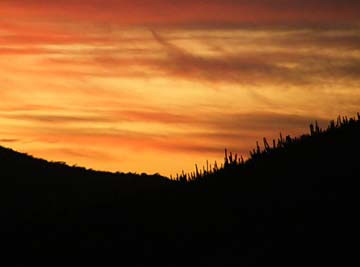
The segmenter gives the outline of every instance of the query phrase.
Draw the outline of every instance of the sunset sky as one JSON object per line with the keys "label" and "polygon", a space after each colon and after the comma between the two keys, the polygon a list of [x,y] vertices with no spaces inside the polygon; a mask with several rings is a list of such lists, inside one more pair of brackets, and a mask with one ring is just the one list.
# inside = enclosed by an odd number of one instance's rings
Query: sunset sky
{"label": "sunset sky", "polygon": [[297,135],[306,131],[310,122],[317,120],[324,126],[339,114],[354,116],[360,109],[360,0],[150,0],[0,0],[0,145],[51,160],[111,171],[159,173],[167,175],[194,170],[194,164],[204,165],[206,160],[222,162],[224,148],[246,155],[256,142],[264,137],[272,138],[281,133]]}

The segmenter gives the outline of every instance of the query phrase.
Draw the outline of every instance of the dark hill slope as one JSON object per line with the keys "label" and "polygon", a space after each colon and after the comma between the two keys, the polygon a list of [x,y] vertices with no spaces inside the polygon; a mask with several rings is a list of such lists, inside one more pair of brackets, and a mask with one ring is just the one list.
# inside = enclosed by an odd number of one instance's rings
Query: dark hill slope
{"label": "dark hill slope", "polygon": [[14,203],[17,203],[21,206],[25,205],[37,208],[41,206],[54,205],[52,208],[68,206],[84,205],[106,201],[110,201],[109,198],[119,195],[132,195],[136,193],[147,192],[156,192],[171,184],[170,180],[159,175],[148,175],[144,174],[140,175],[129,173],[119,173],[101,172],[87,169],[80,167],[71,167],[61,162],[50,162],[17,152],[0,146],[0,178],[2,195],[8,195],[15,196]]}
{"label": "dark hill slope", "polygon": [[157,174],[153,175],[148,175],[144,174],[140,175],[131,173],[118,173],[102,172],[75,166],[71,167],[62,162],[50,162],[42,159],[38,159],[28,155],[0,146],[0,174],[3,180],[6,178],[10,180],[15,181],[19,184],[34,184],[38,183],[43,184],[58,184],[81,183],[86,183],[91,184],[96,181],[97,186],[102,186],[98,183],[109,184],[110,182],[112,186],[117,185],[124,190],[128,190],[132,191],[141,188],[152,188],[170,181],[168,179]]}
{"label": "dark hill slope", "polygon": [[191,181],[187,181],[188,176],[182,175],[176,183],[157,176],[153,177],[103,173],[68,167],[58,163],[49,163],[4,149],[0,149],[2,228],[6,234],[8,247],[19,253],[38,251],[57,254],[61,251],[61,256],[57,255],[55,264],[63,265],[62,260],[66,259],[65,252],[94,251],[99,254],[108,253],[97,263],[93,258],[94,254],[86,254],[81,263],[88,265],[105,264],[109,261],[128,266],[148,266],[152,264],[168,266],[258,266],[273,264],[287,266],[346,264],[349,260],[356,259],[356,246],[351,242],[357,240],[359,195],[358,191],[360,138],[360,119],[343,119],[330,125],[327,130],[322,131],[316,127],[312,127],[311,134],[294,139],[287,137],[276,141],[271,147],[264,141],[265,151],[257,147],[248,161],[237,160],[231,155],[226,155],[224,167],[191,175]]}

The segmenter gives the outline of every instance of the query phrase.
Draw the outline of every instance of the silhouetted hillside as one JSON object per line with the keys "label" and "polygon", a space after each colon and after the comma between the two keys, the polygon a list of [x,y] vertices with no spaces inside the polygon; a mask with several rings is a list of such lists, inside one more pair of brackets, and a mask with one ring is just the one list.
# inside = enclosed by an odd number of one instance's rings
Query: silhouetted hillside
{"label": "silhouetted hillside", "polygon": [[84,182],[88,183],[94,181],[97,183],[99,178],[102,183],[118,183],[124,189],[139,187],[149,189],[149,187],[156,187],[161,184],[170,182],[167,178],[163,177],[158,174],[152,175],[128,173],[116,173],[95,171],[91,169],[87,169],[82,167],[70,166],[63,162],[49,162],[42,159],[38,159],[23,153],[19,153],[11,149],[5,148],[0,146],[0,159],[1,177],[15,178],[18,183],[46,183],[53,184],[74,182],[72,183]]}
{"label": "silhouetted hillside", "polygon": [[[223,166],[206,167],[191,174],[180,174],[177,183],[156,175],[113,174],[70,167],[60,163],[51,163],[24,155],[5,148],[0,148],[1,227],[7,247],[21,255],[20,259],[28,263],[35,263],[24,255],[28,253],[33,259],[40,251],[37,264],[44,260],[43,254],[54,254],[52,265],[64,265],[67,261],[67,252],[85,255],[81,260],[82,265],[109,265],[107,261],[128,266],[190,266],[259,266],[273,264],[285,266],[344,264],[356,258],[357,253],[352,241],[357,241],[358,182],[360,167],[360,115],[355,119],[339,118],[331,123],[326,130],[321,130],[316,124],[310,126],[310,134],[295,138],[285,136],[268,143],[266,139],[252,151],[249,161],[226,152]],[[98,263],[94,258],[93,251],[102,256]]]}

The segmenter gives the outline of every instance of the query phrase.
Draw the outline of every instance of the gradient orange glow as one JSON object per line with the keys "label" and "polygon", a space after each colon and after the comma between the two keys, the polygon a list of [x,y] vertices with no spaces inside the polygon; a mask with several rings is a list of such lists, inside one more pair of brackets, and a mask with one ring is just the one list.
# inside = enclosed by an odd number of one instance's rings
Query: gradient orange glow
{"label": "gradient orange glow", "polygon": [[41,157],[104,170],[158,173],[166,175],[193,170],[195,162],[201,165],[207,161],[222,160],[224,147],[245,155],[263,135],[271,139],[281,132],[293,134],[303,133],[311,121],[318,120],[322,125],[339,114],[353,115],[360,110],[360,31],[358,15],[360,8],[358,1],[320,0],[307,3],[300,1],[235,0],[181,1],[134,1],[66,0],[60,1],[8,0],[0,2],[0,123],[0,144]]}

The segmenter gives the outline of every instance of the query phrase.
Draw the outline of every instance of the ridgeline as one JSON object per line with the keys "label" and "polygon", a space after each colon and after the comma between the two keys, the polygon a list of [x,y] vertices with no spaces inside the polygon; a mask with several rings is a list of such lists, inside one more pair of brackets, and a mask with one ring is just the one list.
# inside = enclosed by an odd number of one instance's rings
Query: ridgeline
{"label": "ridgeline", "polygon": [[[356,259],[357,251],[353,241],[357,241],[358,220],[357,216],[359,199],[358,184],[360,169],[360,114],[355,118],[339,118],[331,122],[327,129],[320,129],[317,124],[310,126],[310,134],[294,138],[281,136],[271,142],[265,139],[252,151],[248,161],[225,151],[224,163],[220,166],[205,167],[192,173],[178,175],[176,182],[159,175],[132,174],[99,172],[77,167],[72,167],[60,162],[47,162],[0,146],[0,179],[1,237],[8,250],[23,256],[14,259],[27,266],[49,264],[43,254],[53,257],[50,266],[62,266],[67,263],[69,254],[83,255],[81,265],[105,265],[114,264],[128,266],[259,266],[275,264],[283,266],[326,265],[332,264],[343,265]],[[95,254],[102,256],[95,260]]]}

